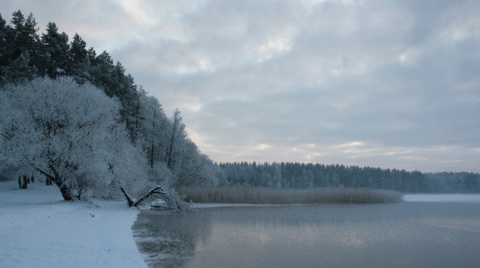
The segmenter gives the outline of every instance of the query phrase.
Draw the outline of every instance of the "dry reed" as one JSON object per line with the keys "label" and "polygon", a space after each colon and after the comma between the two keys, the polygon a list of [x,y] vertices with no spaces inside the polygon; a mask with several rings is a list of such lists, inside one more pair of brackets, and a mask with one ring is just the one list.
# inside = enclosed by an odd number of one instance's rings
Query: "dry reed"
{"label": "dry reed", "polygon": [[180,194],[185,197],[185,201],[199,203],[238,203],[261,204],[314,204],[337,203],[356,203],[360,204],[377,203],[390,203],[401,202],[404,196],[399,192],[390,190],[361,188],[324,188],[302,189],[282,189],[266,188],[244,187],[221,187],[219,188],[195,189],[191,188],[181,189]]}

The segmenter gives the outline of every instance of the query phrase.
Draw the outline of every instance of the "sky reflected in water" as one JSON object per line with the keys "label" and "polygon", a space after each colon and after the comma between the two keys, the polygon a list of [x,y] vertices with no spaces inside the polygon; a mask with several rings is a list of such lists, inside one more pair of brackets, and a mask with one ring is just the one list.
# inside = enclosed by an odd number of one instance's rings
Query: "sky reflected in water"
{"label": "sky reflected in water", "polygon": [[473,203],[427,203],[406,202],[397,204],[367,205],[311,205],[307,206],[231,207],[204,208],[189,214],[171,214],[163,212],[142,212],[133,228],[139,249],[143,253],[151,267],[460,267],[478,267],[480,263],[480,205]]}

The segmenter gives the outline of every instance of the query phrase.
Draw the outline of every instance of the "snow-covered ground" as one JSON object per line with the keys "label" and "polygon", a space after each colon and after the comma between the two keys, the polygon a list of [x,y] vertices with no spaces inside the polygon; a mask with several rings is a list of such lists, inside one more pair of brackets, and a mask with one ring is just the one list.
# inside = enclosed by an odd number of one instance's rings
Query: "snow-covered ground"
{"label": "snow-covered ground", "polygon": [[17,182],[0,182],[0,267],[143,267],[147,267],[138,250],[132,235],[131,227],[137,216],[139,210],[127,208],[126,202],[93,200],[92,203],[82,202],[67,202],[63,201],[57,186],[46,186],[42,183],[35,183],[29,184],[29,190],[19,190]]}

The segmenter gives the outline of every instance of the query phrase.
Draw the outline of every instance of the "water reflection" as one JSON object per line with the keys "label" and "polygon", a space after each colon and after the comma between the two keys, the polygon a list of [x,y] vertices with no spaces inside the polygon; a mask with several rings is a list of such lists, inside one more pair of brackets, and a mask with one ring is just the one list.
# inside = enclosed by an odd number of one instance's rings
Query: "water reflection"
{"label": "water reflection", "polygon": [[194,212],[186,214],[182,214],[166,212],[144,211],[140,213],[136,222],[132,228],[136,239],[139,250],[144,254],[148,264],[152,267],[183,267],[184,262],[189,259],[194,255],[196,249],[207,242],[211,229],[210,217],[208,213],[202,213]]}
{"label": "water reflection", "polygon": [[327,205],[252,207],[231,207],[200,209],[198,213],[184,215],[148,212],[142,212],[134,228],[140,251],[145,252],[150,267],[360,267],[478,267],[480,259],[477,255],[480,248],[480,224],[477,220],[480,216],[480,206],[476,204],[424,203],[402,203],[381,205]]}

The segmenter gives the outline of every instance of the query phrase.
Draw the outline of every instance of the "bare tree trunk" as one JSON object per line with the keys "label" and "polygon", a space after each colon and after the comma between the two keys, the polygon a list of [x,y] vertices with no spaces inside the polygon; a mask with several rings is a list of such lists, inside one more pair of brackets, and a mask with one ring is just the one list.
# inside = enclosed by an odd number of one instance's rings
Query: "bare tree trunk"
{"label": "bare tree trunk", "polygon": [[153,170],[154,165],[154,161],[155,143],[155,124],[156,114],[156,110],[154,110],[153,118],[152,123],[152,136],[151,134],[152,139],[150,151],[150,166]]}
{"label": "bare tree trunk", "polygon": [[134,202],[126,192],[122,186],[121,185],[119,186],[121,191],[127,200],[129,207],[132,207],[134,204]]}
{"label": "bare tree trunk", "polygon": [[69,186],[65,184],[64,184],[63,180],[59,174],[56,168],[51,164],[49,164],[49,169],[53,174],[53,175],[42,169],[37,167],[37,166],[30,162],[28,162],[32,167],[40,173],[46,176],[47,180],[46,181],[47,185],[51,184],[53,182],[58,186],[65,201],[70,201],[74,200],[73,195]]}
{"label": "bare tree trunk", "polygon": [[22,184],[21,188],[23,189],[27,189],[28,185],[28,180],[27,176],[24,175],[23,177]]}
{"label": "bare tree trunk", "polygon": [[168,167],[172,170],[173,170],[173,166],[174,162],[173,156],[176,144],[181,135],[181,134],[184,130],[184,126],[182,123],[182,119],[180,115],[180,111],[176,108],[172,121],[172,132],[170,138],[169,145],[166,157],[166,162]]}
{"label": "bare tree trunk", "polygon": [[51,181],[52,181],[58,186],[65,201],[70,201],[74,200],[71,191],[71,189],[66,185],[56,169],[51,165],[49,167],[50,169],[54,175],[55,176],[52,176],[48,174],[43,174],[46,175],[48,177],[50,177]]}
{"label": "bare tree trunk", "polygon": [[59,187],[59,188],[63,198],[64,198],[65,201],[70,201],[74,200],[73,196],[70,189],[67,185],[65,185],[61,179],[62,178],[55,178],[51,180]]}

